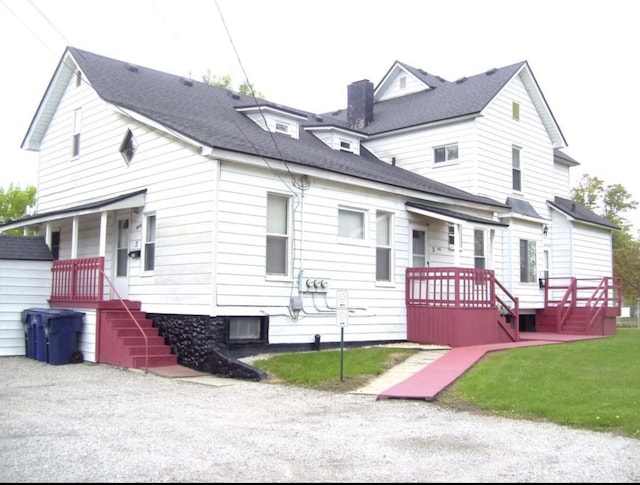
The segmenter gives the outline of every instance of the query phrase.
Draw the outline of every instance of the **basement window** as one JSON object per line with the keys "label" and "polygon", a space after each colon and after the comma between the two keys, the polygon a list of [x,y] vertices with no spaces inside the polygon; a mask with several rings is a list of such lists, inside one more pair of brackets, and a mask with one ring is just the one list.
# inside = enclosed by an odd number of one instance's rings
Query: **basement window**
{"label": "basement window", "polygon": [[135,153],[137,147],[135,144],[133,136],[132,131],[128,129],[123,140],[120,148],[120,152],[127,165],[130,163]]}
{"label": "basement window", "polygon": [[269,320],[268,316],[234,316],[225,318],[225,333],[227,343],[268,343],[268,326]]}

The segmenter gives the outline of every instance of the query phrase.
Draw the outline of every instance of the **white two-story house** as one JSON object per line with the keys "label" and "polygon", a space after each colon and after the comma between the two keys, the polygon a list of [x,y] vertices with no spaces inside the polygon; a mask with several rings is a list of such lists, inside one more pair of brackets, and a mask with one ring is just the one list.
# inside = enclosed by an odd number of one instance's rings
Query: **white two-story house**
{"label": "white two-story house", "polygon": [[[569,170],[578,163],[561,151],[567,143],[526,61],[450,82],[397,61],[377,85],[363,79],[347,86],[347,108],[323,113],[311,113],[71,47],[65,50],[24,139],[23,148],[40,152],[35,214],[0,226],[0,231],[22,227],[44,236],[54,256],[51,306],[79,308],[86,316],[79,345],[87,360],[130,366],[159,365],[167,361],[148,349],[162,346],[162,341],[138,338],[151,326],[158,329],[180,364],[211,370],[221,355],[246,347],[346,342],[411,341],[457,346],[518,339],[519,331],[610,332],[619,297],[612,271],[612,224],[570,200]],[[589,315],[578,315],[580,305],[589,307]]]}

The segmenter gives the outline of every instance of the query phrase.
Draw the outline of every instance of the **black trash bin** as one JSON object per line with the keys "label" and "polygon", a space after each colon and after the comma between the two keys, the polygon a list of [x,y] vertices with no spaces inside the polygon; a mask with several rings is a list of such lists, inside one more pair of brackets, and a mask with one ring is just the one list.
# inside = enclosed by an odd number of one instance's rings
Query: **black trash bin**
{"label": "black trash bin", "polygon": [[81,330],[83,317],[85,313],[71,310],[57,309],[50,309],[43,317],[45,332],[47,343],[47,362],[54,365],[67,364],[82,361],[78,356],[78,339],[77,335]]}

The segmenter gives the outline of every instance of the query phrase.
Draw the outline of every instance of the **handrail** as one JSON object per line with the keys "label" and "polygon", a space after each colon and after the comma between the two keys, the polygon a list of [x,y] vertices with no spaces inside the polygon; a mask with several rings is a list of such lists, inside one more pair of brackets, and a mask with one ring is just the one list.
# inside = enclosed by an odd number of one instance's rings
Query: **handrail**
{"label": "handrail", "polygon": [[[597,279],[598,284],[589,283],[597,278],[580,278],[570,277],[568,285],[551,285],[549,280],[556,279],[567,280],[567,278],[546,278],[545,283],[545,307],[556,307],[556,323],[557,331],[560,332],[575,308],[585,308],[589,313],[589,319],[586,330],[590,332],[607,308],[612,307],[620,307],[621,303],[620,277],[605,277]],[[561,300],[549,299],[550,290],[561,290],[565,290]],[[583,296],[588,292],[588,297]]]}
{"label": "handrail", "polygon": [[515,341],[519,341],[519,299],[513,296],[501,282],[494,276],[492,279],[494,283],[506,296],[512,300],[513,304],[513,309],[506,304],[498,295],[496,291],[495,295],[495,299],[500,306],[502,308],[506,310],[507,314],[511,316],[514,323],[513,326],[513,333],[512,337]]}
{"label": "handrail", "polygon": [[570,282],[562,298],[557,306],[557,312],[556,331],[560,333],[562,326],[568,318],[571,313],[572,309],[576,307],[576,301],[577,281],[575,277],[571,277]]}
{"label": "handrail", "polygon": [[145,341],[145,364],[144,371],[145,369],[145,374],[148,373],[148,362],[149,356],[148,341],[148,337],[134,316],[129,309],[111,281],[110,279],[102,269],[99,270],[103,276],[122,304],[123,307],[127,312],[133,321],[140,331]]}

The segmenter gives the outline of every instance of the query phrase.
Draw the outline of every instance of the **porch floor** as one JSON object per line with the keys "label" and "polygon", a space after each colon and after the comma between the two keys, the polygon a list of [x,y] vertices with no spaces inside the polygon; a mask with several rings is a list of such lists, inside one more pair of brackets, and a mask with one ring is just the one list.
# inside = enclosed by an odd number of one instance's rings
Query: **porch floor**
{"label": "porch floor", "polygon": [[537,332],[520,332],[520,341],[511,343],[482,345],[452,348],[439,358],[404,380],[379,393],[377,399],[418,399],[432,401],[436,399],[437,395],[469,369],[488,352],[520,347],[555,344],[606,337],[600,336],[572,335]]}

